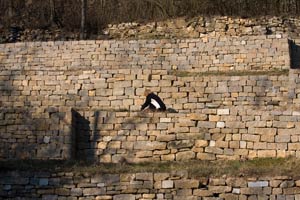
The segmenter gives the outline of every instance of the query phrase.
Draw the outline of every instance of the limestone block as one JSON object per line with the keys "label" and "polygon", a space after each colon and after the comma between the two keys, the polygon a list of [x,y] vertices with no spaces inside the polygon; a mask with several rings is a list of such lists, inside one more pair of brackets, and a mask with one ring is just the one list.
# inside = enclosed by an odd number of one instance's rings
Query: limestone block
{"label": "limestone block", "polygon": [[175,161],[175,154],[167,154],[165,155],[161,155],[161,160],[164,161]]}
{"label": "limestone block", "polygon": [[188,160],[196,158],[195,157],[195,153],[192,151],[185,151],[183,152],[178,152],[176,155],[176,161]]}
{"label": "limestone block", "polygon": [[153,181],[153,173],[136,173],[136,180],[151,181]]}
{"label": "limestone block", "polygon": [[170,118],[162,118],[164,117],[160,118],[160,123],[170,123],[172,119]]}
{"label": "limestone block", "polygon": [[275,142],[280,143],[285,143],[283,142],[287,143],[291,141],[291,136],[287,134],[288,135],[276,135],[275,138]]}
{"label": "limestone block", "polygon": [[100,162],[103,163],[111,163],[112,162],[112,158],[111,155],[107,154],[103,155],[101,155],[100,158]]}
{"label": "limestone block", "polygon": [[276,157],[276,150],[258,150],[258,157]]}
{"label": "limestone block", "polygon": [[229,115],[230,114],[230,110],[228,109],[217,109],[217,115]]}
{"label": "limestone block", "polygon": [[58,195],[53,195],[45,194],[47,195],[43,195],[43,200],[53,200],[58,199]]}
{"label": "limestone block", "polygon": [[254,187],[268,187],[269,186],[269,182],[267,181],[257,181],[253,182],[248,182],[248,187],[251,187],[249,188]]}
{"label": "limestone block", "polygon": [[136,200],[136,199],[135,195],[129,194],[118,194],[120,195],[115,195],[113,196],[113,200]]}
{"label": "limestone block", "polygon": [[211,190],[203,189],[195,189],[193,194],[196,196],[203,197],[212,197],[213,196],[213,192],[209,191]]}
{"label": "limestone block", "polygon": [[209,128],[207,129],[214,128],[216,127],[216,122],[204,121],[199,121],[197,127],[204,128]]}
{"label": "limestone block", "polygon": [[175,139],[175,135],[171,134],[173,135],[158,135],[156,138],[157,141],[164,142],[174,141]]}
{"label": "limestone block", "polygon": [[180,180],[176,180],[174,181],[175,185],[175,188],[190,189],[194,188],[198,188],[199,184],[199,181],[197,180],[193,180],[184,179]]}
{"label": "limestone block", "polygon": [[83,196],[89,196],[100,195],[104,195],[105,193],[105,189],[103,188],[85,188],[81,191],[83,191]]}
{"label": "limestone block", "polygon": [[197,153],[197,159],[202,160],[216,160],[216,155],[211,153]]}
{"label": "limestone block", "polygon": [[49,179],[47,178],[42,178],[40,179],[39,180],[39,186],[47,186],[49,183]]}
{"label": "limestone block", "polygon": [[194,113],[190,113],[192,114],[188,114],[188,115],[191,120],[200,121],[204,121],[208,119],[206,118],[208,118],[206,114]]}
{"label": "limestone block", "polygon": [[152,157],[153,156],[153,152],[151,151],[139,151],[136,153],[136,157],[139,158]]}
{"label": "limestone block", "polygon": [[99,195],[101,196],[96,196],[96,200],[111,200],[114,198],[112,196],[106,195]]}
{"label": "limestone block", "polygon": [[78,196],[76,197],[82,196],[83,192],[82,188],[71,188],[71,196]]}
{"label": "limestone block", "polygon": [[232,187],[228,186],[213,186],[209,185],[208,188],[209,191],[215,193],[219,193],[230,192],[232,191]]}
{"label": "limestone block", "polygon": [[296,151],[299,150],[300,146],[300,144],[298,143],[288,143],[288,149],[289,151],[296,150]]}
{"label": "limestone block", "polygon": [[247,134],[243,134],[242,136],[242,140],[247,141],[259,142],[260,140],[260,136],[258,135]]}
{"label": "limestone block", "polygon": [[149,141],[137,141],[134,145],[134,149],[139,150],[157,150],[155,149],[161,150],[166,149],[166,144],[165,142]]}
{"label": "limestone block", "polygon": [[218,121],[216,125],[217,128],[224,128],[226,125],[226,123],[222,121]]}
{"label": "limestone block", "polygon": [[207,147],[208,145],[208,141],[206,140],[196,140],[195,143],[195,147]]}
{"label": "limestone block", "polygon": [[178,140],[174,141],[168,142],[168,146],[167,144],[168,149],[179,149],[192,147],[194,144],[194,142],[189,140]]}
{"label": "limestone block", "polygon": [[174,185],[174,181],[170,180],[163,180],[162,183],[162,189],[168,189],[173,188]]}

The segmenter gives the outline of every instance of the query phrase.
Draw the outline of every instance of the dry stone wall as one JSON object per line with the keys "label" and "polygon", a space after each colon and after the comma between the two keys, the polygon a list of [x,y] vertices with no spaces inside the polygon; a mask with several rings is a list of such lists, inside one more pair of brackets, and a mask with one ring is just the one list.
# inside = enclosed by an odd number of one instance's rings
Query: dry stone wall
{"label": "dry stone wall", "polygon": [[7,159],[68,159],[72,157],[73,148],[74,140],[70,124],[71,124],[71,112],[60,111],[56,108],[50,106],[47,108],[39,110],[39,108],[25,108],[16,106],[12,108],[3,106],[0,110],[0,139],[0,160]]}
{"label": "dry stone wall", "polygon": [[207,178],[203,177],[199,178],[190,177],[187,172],[183,171],[178,172],[158,173],[95,174],[92,175],[87,173],[83,175],[77,173],[63,172],[56,173],[44,172],[35,173],[31,172],[0,172],[0,198],[9,200],[12,199],[43,199],[47,200],[58,199],[86,199],[109,200],[142,200],[149,199],[180,200],[184,199],[189,200],[216,200],[220,199],[225,200],[239,200],[266,199],[272,200],[285,199],[299,200],[300,196],[300,180],[296,178],[281,176],[258,178],[253,177],[247,178],[228,177],[218,178]]}
{"label": "dry stone wall", "polygon": [[77,137],[76,149],[78,158],[82,158],[99,162],[107,163],[132,162],[157,162],[164,161],[201,160],[232,159],[248,159],[268,157],[277,157],[300,156],[299,136],[300,130],[300,112],[291,110],[268,110],[256,109],[250,106],[238,106],[227,108],[206,108],[190,113],[145,113],[101,111],[77,113],[76,129],[76,139]]}
{"label": "dry stone wall", "polygon": [[143,23],[132,22],[128,23],[112,24],[105,28],[104,33],[107,37],[112,38],[124,39],[127,38],[137,39],[162,38],[196,38],[210,36],[208,37],[213,37],[217,35],[238,36],[260,35],[287,34],[292,38],[298,38],[300,33],[299,26],[299,17],[285,17],[265,16],[253,18],[245,18],[225,16],[200,16],[193,18],[179,18],[166,20],[162,21]]}
{"label": "dry stone wall", "polygon": [[194,71],[198,72],[211,71],[246,70],[254,70],[289,69],[290,64],[289,47],[286,35],[278,34],[280,35],[232,37],[227,36],[211,37],[206,37],[198,39],[158,40],[140,40],[118,41],[114,40],[106,41],[83,41],[61,42],[45,42],[29,43],[1,44],[1,55],[0,53],[1,66],[8,70],[58,70],[95,69],[143,69],[154,69],[169,70],[173,69]]}
{"label": "dry stone wall", "polygon": [[[297,128],[298,118],[293,109],[297,107],[300,90],[298,89],[299,77],[297,70],[272,76],[262,75],[230,76],[227,72],[246,70],[252,71],[285,70],[289,68],[290,60],[288,41],[284,35],[272,35],[270,36],[226,37],[174,40],[98,41],[48,42],[4,44],[0,46],[0,70],[1,142],[0,159],[22,158],[55,159],[69,158],[75,153],[76,141],[79,136],[74,135],[74,128],[77,122],[77,112],[87,131],[100,129],[102,125],[113,127],[116,125],[104,122],[93,124],[94,111],[126,111],[135,115],[144,101],[143,92],[145,88],[149,88],[160,96],[168,106],[179,112],[170,122],[164,122],[163,127],[170,125],[179,128],[178,133],[182,132],[181,128],[173,124],[179,120],[181,113],[184,117],[190,112],[207,118],[192,120],[190,126],[195,130],[187,130],[195,133],[202,128],[212,128],[205,134],[210,137],[214,129],[230,128],[230,132],[244,131],[251,125],[246,125],[246,119],[242,119],[244,114],[254,109],[270,112],[270,110],[289,110],[282,114],[296,123],[291,128]],[[100,155],[104,155],[100,142],[94,147],[95,140],[90,144],[81,145],[77,150],[84,153],[89,152],[101,161]],[[195,73],[212,71],[222,73],[203,76],[177,76],[174,71]],[[153,122],[149,121],[143,126],[153,130],[159,126],[161,118],[157,116]],[[191,141],[192,146],[188,145],[187,149],[176,149],[169,155],[175,159],[177,151],[191,151],[196,141]],[[227,110],[231,116],[227,119],[218,117],[217,110]],[[237,127],[230,125],[229,121],[240,121],[242,125]],[[275,150],[275,156],[284,155],[278,153],[276,148],[267,147],[267,150]],[[139,132],[143,137],[135,137],[145,141],[149,136]],[[129,153],[121,147],[119,151],[120,156]],[[116,161],[109,152],[107,161]],[[117,146],[126,141],[127,137],[121,141],[117,141]],[[124,122],[115,124],[126,124],[127,116],[123,116]],[[260,121],[261,115],[254,117],[255,121]],[[214,153],[212,157],[217,158],[220,152]],[[274,128],[269,123],[265,128]],[[156,141],[157,137],[151,137],[151,141]],[[291,154],[298,154],[294,148]],[[196,158],[197,151],[190,158]],[[293,141],[287,139],[285,145]],[[276,130],[272,136],[280,133]],[[286,153],[290,148],[283,148]],[[183,133],[188,129],[184,126]],[[273,118],[269,120],[284,120]],[[251,120],[254,116],[249,113]],[[267,120],[261,119],[265,124]]]}

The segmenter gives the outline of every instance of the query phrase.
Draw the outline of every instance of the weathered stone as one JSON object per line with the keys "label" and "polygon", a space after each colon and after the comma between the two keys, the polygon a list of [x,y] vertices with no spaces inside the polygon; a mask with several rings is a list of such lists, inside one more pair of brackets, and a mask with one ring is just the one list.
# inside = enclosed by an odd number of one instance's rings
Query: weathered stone
{"label": "weathered stone", "polygon": [[249,188],[254,187],[268,187],[269,185],[268,181],[257,181],[255,182],[248,182],[248,187],[251,187]]}
{"label": "weathered stone", "polygon": [[165,149],[166,147],[166,143],[164,142],[148,141],[137,141],[134,145],[134,149],[140,150],[138,149],[144,150],[148,150]]}
{"label": "weathered stone", "polygon": [[193,142],[189,140],[179,140],[177,141],[172,141],[168,143],[168,146],[167,144],[168,149],[175,149],[188,148],[193,146]]}
{"label": "weathered stone", "polygon": [[46,186],[50,183],[49,182],[48,178],[41,178],[39,181],[39,185],[42,186]]}
{"label": "weathered stone", "polygon": [[217,115],[229,115],[230,112],[229,109],[217,109]]}
{"label": "weathered stone", "polygon": [[186,160],[194,159],[195,157],[195,153],[192,151],[186,151],[182,152],[178,152],[176,155],[176,159],[177,161]]}
{"label": "weathered stone", "polygon": [[84,191],[80,188],[71,188],[71,196],[76,196],[77,197],[82,196],[83,192]]}
{"label": "weathered stone", "polygon": [[175,183],[175,187],[178,188],[188,189],[189,188],[198,188],[199,184],[199,181],[195,180],[175,180],[174,183]]}
{"label": "weathered stone", "polygon": [[83,191],[83,196],[91,196],[100,195],[104,195],[105,193],[105,189],[103,188],[85,188],[81,191]]}
{"label": "weathered stone", "polygon": [[113,196],[113,200],[135,200],[135,198],[136,200],[135,195],[129,194],[119,194],[121,195],[117,195]]}
{"label": "weathered stone", "polygon": [[163,180],[162,183],[162,188],[165,189],[173,188],[174,184],[175,183],[171,180]]}

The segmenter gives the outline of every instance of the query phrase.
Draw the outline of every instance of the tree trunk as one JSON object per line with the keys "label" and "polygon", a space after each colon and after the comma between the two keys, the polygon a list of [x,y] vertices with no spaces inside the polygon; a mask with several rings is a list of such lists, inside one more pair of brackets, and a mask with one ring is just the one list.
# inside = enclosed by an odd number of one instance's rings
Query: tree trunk
{"label": "tree trunk", "polygon": [[8,14],[9,18],[12,18],[14,13],[13,12],[13,1],[11,0],[9,1],[8,10]]}
{"label": "tree trunk", "polygon": [[50,15],[49,24],[51,25],[55,23],[55,9],[54,0],[49,0],[50,2],[49,1],[50,5]]}
{"label": "tree trunk", "polygon": [[86,37],[86,16],[87,4],[87,0],[81,0],[81,26],[80,39],[85,39]]}

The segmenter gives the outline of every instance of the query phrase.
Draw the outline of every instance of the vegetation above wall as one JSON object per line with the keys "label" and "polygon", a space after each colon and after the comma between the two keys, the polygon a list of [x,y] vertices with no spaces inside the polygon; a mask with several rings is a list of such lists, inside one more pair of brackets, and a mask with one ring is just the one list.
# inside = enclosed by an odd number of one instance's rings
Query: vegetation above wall
{"label": "vegetation above wall", "polygon": [[[85,20],[84,27],[87,38],[91,39],[98,38],[102,39],[108,37],[105,35],[99,36],[106,27],[110,24],[115,24],[123,22],[153,22],[180,17],[184,17],[191,18],[197,16],[237,16],[242,18],[264,16],[299,16],[300,6],[300,0],[281,0],[283,1],[271,0],[262,1],[258,0],[217,0],[213,1],[207,0],[166,0],[162,1],[156,0],[147,0],[143,1],[137,0],[103,0],[99,1],[93,0],[76,1],[70,0],[49,0],[45,1],[39,0],[18,0],[14,1],[6,0],[0,1],[0,11],[2,14],[0,17],[0,42],[7,42],[6,35],[10,34],[17,36],[21,31],[23,35],[31,35],[30,39],[35,41],[38,40],[66,40],[79,39],[83,16]],[[82,2],[86,2],[85,15],[82,15]],[[50,35],[44,38],[40,35]]]}
{"label": "vegetation above wall", "polygon": [[[217,0],[213,1],[207,0],[166,0],[162,1],[156,0],[147,0],[143,1],[137,0],[103,0],[99,1],[91,0],[87,0],[87,20],[88,28],[94,31],[100,29],[110,23],[149,20],[158,20],[183,16],[212,15],[224,15],[248,17],[267,15],[271,15],[275,16],[282,15],[299,15],[300,7],[300,0],[267,0],[263,1],[259,0]],[[65,0],[50,0],[46,1],[40,0],[17,0],[15,1],[5,0],[0,2],[0,11],[2,14],[0,18],[3,26],[9,26],[15,23],[22,23],[24,26],[34,28],[45,28],[54,25],[65,27],[71,30],[80,28],[81,16],[81,1]]]}

